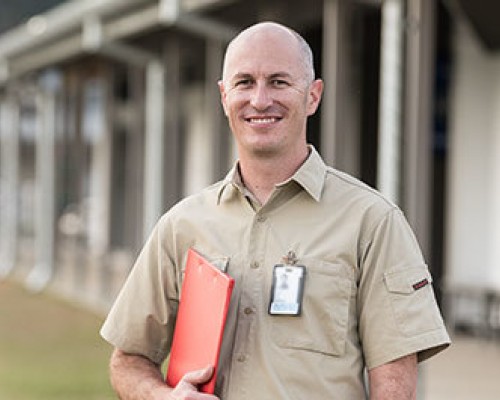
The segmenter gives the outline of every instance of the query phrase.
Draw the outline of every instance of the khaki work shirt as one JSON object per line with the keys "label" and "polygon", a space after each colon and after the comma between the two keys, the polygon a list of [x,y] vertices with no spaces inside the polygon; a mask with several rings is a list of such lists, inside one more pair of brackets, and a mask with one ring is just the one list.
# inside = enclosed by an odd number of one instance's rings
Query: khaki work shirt
{"label": "khaki work shirt", "polygon": [[[430,275],[414,236],[400,210],[377,192],[352,177],[326,166],[316,151],[312,147],[310,156],[291,179],[277,186],[268,202],[262,208],[256,205],[241,186],[236,166],[226,179],[178,203],[161,218],[139,256],[101,331],[104,338],[122,351],[146,356],[159,364],[168,356],[179,298],[187,249],[191,247],[236,279],[222,346],[216,393],[223,400],[333,399],[354,400],[366,398],[363,376],[365,366],[369,369],[416,352],[420,361],[448,346],[450,341],[434,298]],[[274,264],[280,264],[289,251],[293,251],[306,270],[301,316],[273,316],[268,314]]]}

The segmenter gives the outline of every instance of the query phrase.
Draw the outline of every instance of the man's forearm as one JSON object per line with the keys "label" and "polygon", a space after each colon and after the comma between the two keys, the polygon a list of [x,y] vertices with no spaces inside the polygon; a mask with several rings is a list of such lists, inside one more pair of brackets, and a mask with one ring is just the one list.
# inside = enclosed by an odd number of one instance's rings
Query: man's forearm
{"label": "man's forearm", "polygon": [[370,395],[370,400],[416,400],[417,372],[417,356],[413,354],[394,361],[390,363],[380,366],[369,371]]}
{"label": "man's forearm", "polygon": [[110,361],[110,372],[111,384],[121,400],[152,400],[161,398],[165,399],[171,389],[164,383],[160,367],[148,359],[138,355],[130,355],[115,348]]}

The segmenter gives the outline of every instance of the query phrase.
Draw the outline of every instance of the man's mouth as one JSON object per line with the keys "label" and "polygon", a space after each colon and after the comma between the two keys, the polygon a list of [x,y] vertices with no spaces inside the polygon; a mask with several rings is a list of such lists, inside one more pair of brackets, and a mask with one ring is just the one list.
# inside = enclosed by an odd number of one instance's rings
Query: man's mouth
{"label": "man's mouth", "polygon": [[275,117],[249,117],[251,118],[246,118],[247,122],[249,122],[253,124],[268,124],[275,123],[281,120],[281,118]]}

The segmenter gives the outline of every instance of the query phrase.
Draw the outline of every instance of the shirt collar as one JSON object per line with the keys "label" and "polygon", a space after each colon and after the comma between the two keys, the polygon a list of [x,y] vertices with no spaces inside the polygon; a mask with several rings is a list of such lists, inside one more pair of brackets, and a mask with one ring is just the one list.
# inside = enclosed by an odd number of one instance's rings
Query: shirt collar
{"label": "shirt collar", "polygon": [[[311,145],[309,145],[310,154],[306,160],[293,175],[288,180],[277,185],[278,188],[286,185],[293,180],[300,185],[312,198],[318,202],[320,201],[324,185],[327,167],[316,149]],[[218,193],[217,204],[229,199],[239,192],[244,195],[252,194],[244,187],[239,170],[237,161],[223,181]]]}
{"label": "shirt collar", "polygon": [[245,188],[243,184],[239,170],[239,162],[237,161],[228,173],[222,182],[222,184],[218,192],[217,201],[217,205],[224,201],[229,200],[235,195],[239,192],[244,195],[248,194],[248,189]]}
{"label": "shirt collar", "polygon": [[310,154],[306,160],[290,179],[276,186],[285,186],[288,182],[293,181],[297,182],[302,188],[308,192],[310,196],[318,202],[320,201],[325,181],[325,178],[327,167],[316,149],[311,145],[309,145]]}

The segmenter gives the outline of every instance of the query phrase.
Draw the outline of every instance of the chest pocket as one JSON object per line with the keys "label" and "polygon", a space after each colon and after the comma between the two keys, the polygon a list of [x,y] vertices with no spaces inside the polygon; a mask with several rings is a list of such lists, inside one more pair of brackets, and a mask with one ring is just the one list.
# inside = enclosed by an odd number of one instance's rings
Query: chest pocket
{"label": "chest pocket", "polygon": [[271,320],[271,330],[270,334],[276,344],[281,347],[306,350],[331,355],[339,356],[344,354],[349,318],[349,307],[353,285],[353,279],[346,266],[339,264],[332,264],[320,261],[309,261],[303,261],[307,268],[305,282],[301,315],[297,317],[289,316],[268,316]]}

